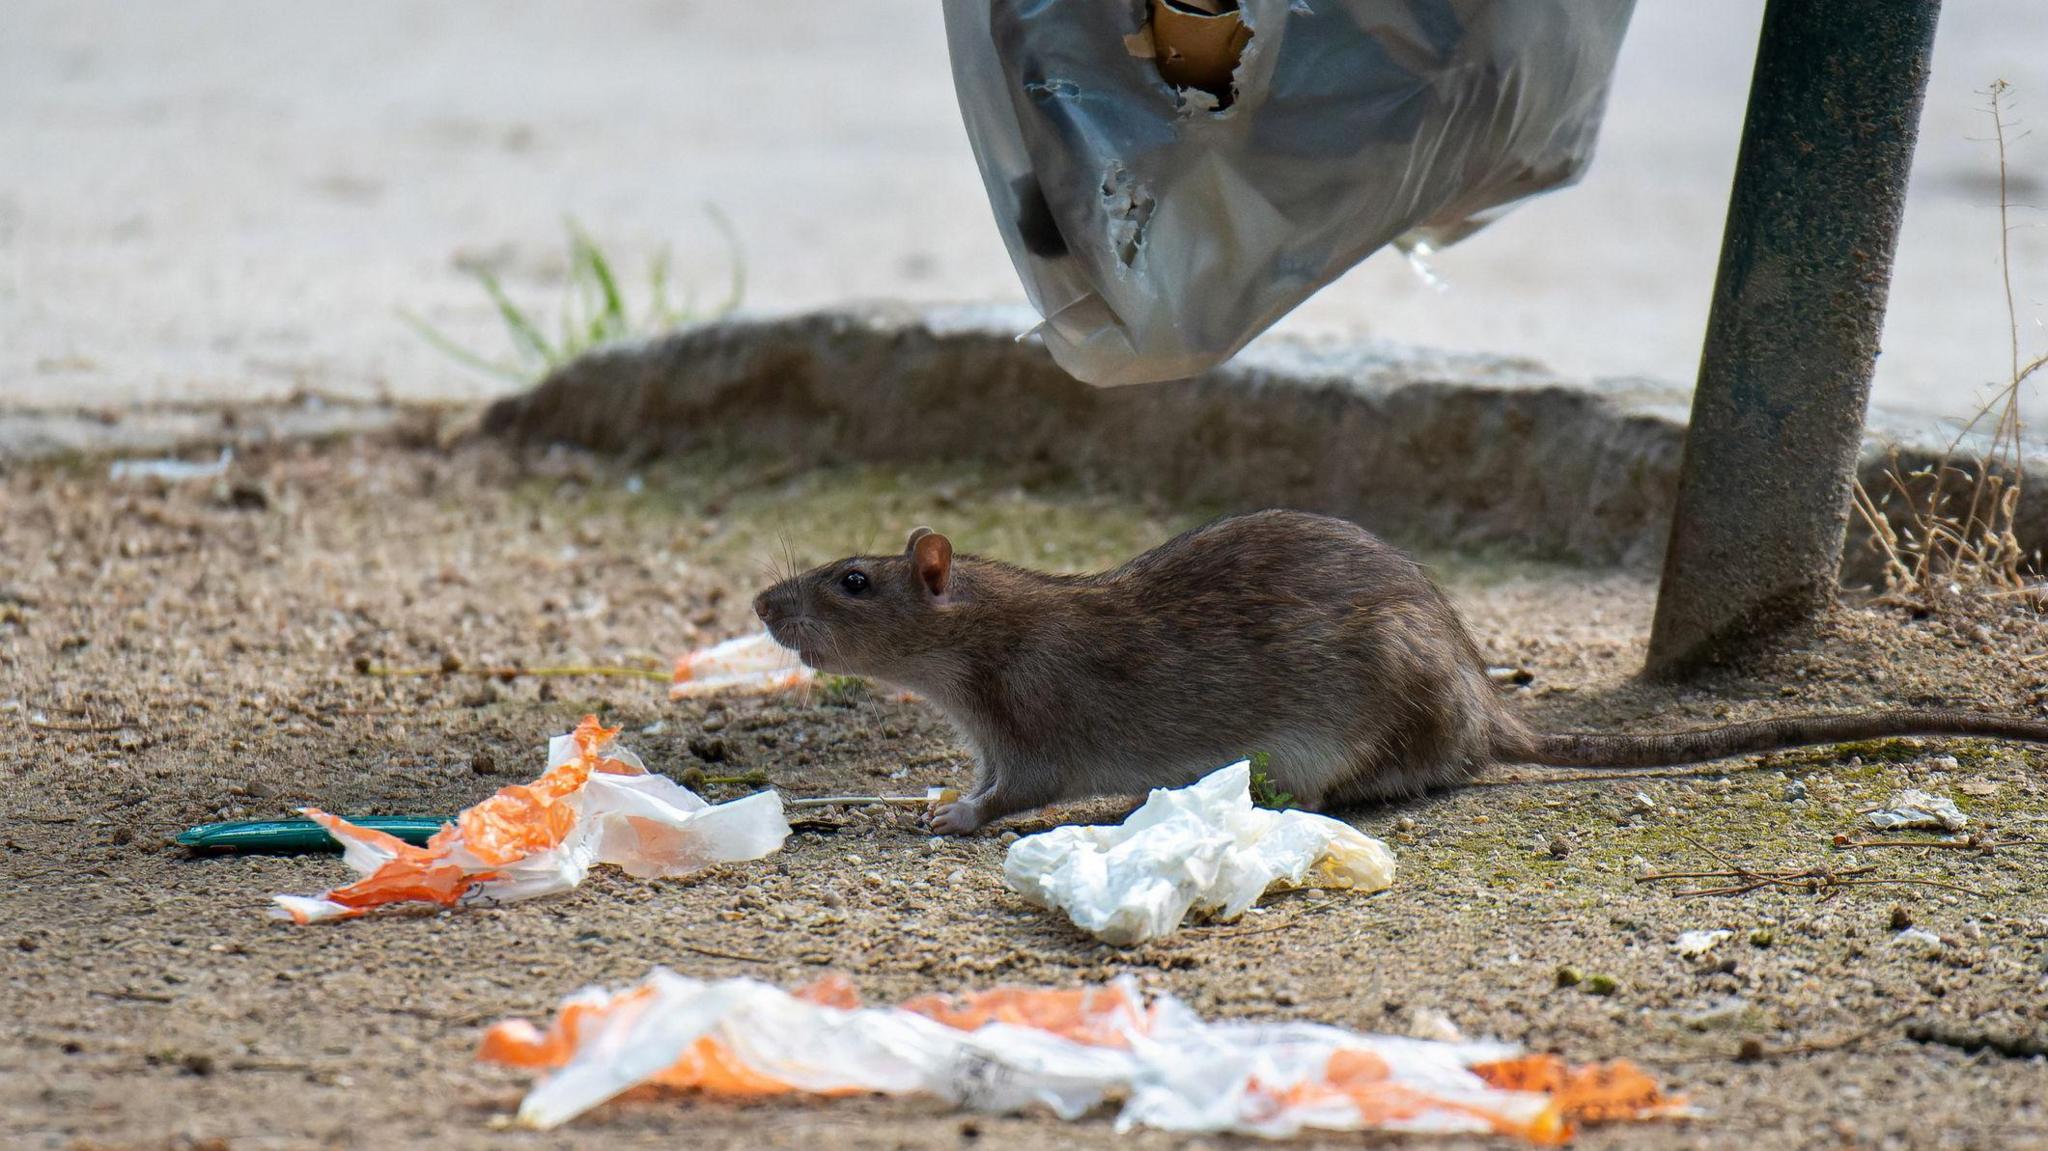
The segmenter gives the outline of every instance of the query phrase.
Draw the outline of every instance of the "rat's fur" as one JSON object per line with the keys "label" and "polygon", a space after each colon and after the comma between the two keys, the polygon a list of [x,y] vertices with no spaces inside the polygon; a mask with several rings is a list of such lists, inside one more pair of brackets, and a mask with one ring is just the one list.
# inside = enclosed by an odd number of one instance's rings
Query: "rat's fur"
{"label": "rat's fur", "polygon": [[[934,830],[962,834],[996,818],[1061,800],[1185,785],[1223,765],[1263,751],[1273,786],[1306,807],[1407,795],[1458,783],[1494,760],[1589,766],[1689,762],[1743,752],[1884,734],[1963,732],[2048,741],[2048,725],[1944,712],[1897,712],[1773,721],[1668,736],[1535,735],[1506,710],[1486,675],[1483,660],[1447,599],[1417,563],[1363,529],[1342,520],[1290,511],[1267,511],[1217,521],[1186,533],[1109,572],[1083,576],[1050,575],[972,556],[954,556],[946,539],[919,528],[902,556],[849,557],[782,582],[758,596],[755,608],[776,639],[821,671],[862,675],[910,689],[937,705],[968,740],[981,769],[971,793],[935,816]],[[841,582],[856,569],[869,581],[856,595]]]}

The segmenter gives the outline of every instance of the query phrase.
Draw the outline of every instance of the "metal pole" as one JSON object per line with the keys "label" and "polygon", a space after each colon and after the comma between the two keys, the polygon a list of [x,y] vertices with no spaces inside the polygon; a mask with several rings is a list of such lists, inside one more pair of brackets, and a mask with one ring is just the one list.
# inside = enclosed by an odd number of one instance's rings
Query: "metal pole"
{"label": "metal pole", "polygon": [[1770,0],[1765,13],[1650,644],[1647,673],[1672,678],[1781,639],[1828,608],[1836,595],[1850,495],[1939,8],[1939,0]]}

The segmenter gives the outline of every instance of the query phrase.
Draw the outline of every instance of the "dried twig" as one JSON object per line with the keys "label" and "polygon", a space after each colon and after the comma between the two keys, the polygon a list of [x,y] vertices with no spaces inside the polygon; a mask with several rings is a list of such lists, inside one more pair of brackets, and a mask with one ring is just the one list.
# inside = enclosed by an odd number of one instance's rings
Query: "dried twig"
{"label": "dried twig", "polygon": [[1867,1026],[1838,1037],[1796,1044],[1774,1050],[1766,1050],[1756,1057],[1764,1058],[1824,1053],[1856,1045],[1880,1033],[1891,1029],[1911,1016],[1917,1007],[1894,1013]]}
{"label": "dried twig", "polygon": [[770,780],[766,772],[755,771],[736,775],[711,776],[707,775],[699,779],[685,779],[686,784],[693,783],[701,783],[707,785],[738,786],[760,786],[768,784]]}
{"label": "dried twig", "polygon": [[1793,1044],[1777,1048],[1766,1047],[1761,1040],[1753,1037],[1743,1039],[1734,1053],[1719,1052],[1673,1057],[1642,1057],[1642,1062],[1663,1066],[1676,1066],[1718,1063],[1732,1057],[1737,1062],[1749,1063],[1781,1058],[1832,1052],[1857,1045],[1900,1024],[1927,1004],[1923,1002],[1894,1013],[1866,1026],[1836,1037]]}
{"label": "dried twig", "polygon": [[703,956],[745,962],[765,963],[773,961],[766,957],[726,951],[687,943],[671,943],[671,945],[688,952]]}
{"label": "dried twig", "polygon": [[254,1059],[234,1059],[227,1064],[228,1070],[242,1072],[266,1072],[309,1073],[317,1070],[313,1064],[300,1061]]}
{"label": "dried twig", "polygon": [[129,990],[112,991],[93,989],[89,993],[107,999],[165,1005],[175,1003],[174,997],[167,995]]}
{"label": "dried twig", "polygon": [[1869,868],[1834,870],[1822,867],[1781,872],[1757,872],[1740,868],[1715,872],[1662,874],[1654,873],[1638,877],[1639,884],[1677,878],[1722,878],[1742,881],[1718,887],[1685,889],[1674,891],[1676,897],[1739,895],[1766,888],[1804,891],[1819,895],[1823,900],[1833,898],[1841,889],[1858,886],[1920,886],[1937,888],[1975,896],[1982,896],[1977,890],[1936,880],[1914,879],[1871,879],[1857,878],[1875,869]]}
{"label": "dried twig", "polygon": [[1235,930],[1217,930],[1198,927],[1194,929],[1198,934],[1189,937],[1190,942],[1206,942],[1214,940],[1234,939],[1273,933],[1292,927],[1303,918],[1329,910],[1342,901],[1334,898],[1326,898],[1288,916],[1279,923]]}
{"label": "dried twig", "polygon": [[834,796],[789,800],[784,801],[785,808],[800,809],[834,806],[855,806],[878,805],[922,807],[947,801],[921,795],[917,796]]}
{"label": "dried twig", "polygon": [[396,667],[360,662],[356,666],[359,674],[380,678],[435,678],[462,675],[505,681],[521,678],[548,677],[586,677],[643,679],[666,683],[673,679],[671,672],[648,668],[610,665],[575,665],[540,667],[509,666],[487,667],[470,667],[457,659],[449,659],[439,665],[428,667]]}
{"label": "dried twig", "polygon": [[1714,857],[1724,867],[1714,870],[1655,872],[1636,877],[1639,884],[1683,880],[1719,879],[1732,881],[1719,886],[1686,888],[1672,892],[1677,897],[1740,895],[1766,888],[1810,892],[1824,900],[1832,898],[1846,888],[1861,886],[1925,886],[1980,896],[1976,890],[1936,880],[1905,878],[1863,878],[1876,869],[1869,866],[1836,869],[1824,865],[1780,871],[1763,871],[1736,862],[1709,846],[1688,839],[1697,848]]}
{"label": "dried twig", "polygon": [[1994,854],[1998,848],[2021,846],[2048,846],[2048,841],[2032,839],[1992,840],[1977,834],[1958,839],[1918,840],[1855,840],[1846,835],[1834,836],[1833,845],[1842,850],[1870,848],[1927,848],[1972,851],[1987,855]]}
{"label": "dried twig", "polygon": [[2029,1059],[2048,1055],[2048,1037],[2009,1036],[1980,1031],[1969,1031],[1937,1023],[1923,1022],[1906,1027],[1905,1035],[1916,1042],[1953,1047],[1969,1053],[1988,1050],[2009,1058]]}

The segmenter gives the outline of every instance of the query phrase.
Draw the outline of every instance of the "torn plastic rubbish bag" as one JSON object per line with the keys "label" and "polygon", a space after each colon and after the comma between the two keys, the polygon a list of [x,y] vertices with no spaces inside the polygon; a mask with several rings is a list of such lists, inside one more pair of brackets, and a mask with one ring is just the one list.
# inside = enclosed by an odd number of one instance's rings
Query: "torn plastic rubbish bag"
{"label": "torn plastic rubbish bag", "polygon": [[1311,1023],[1209,1022],[1166,994],[1147,1004],[1131,978],[1075,989],[1005,988],[958,996],[926,995],[893,1007],[863,1007],[845,978],[831,975],[794,993],[749,978],[707,982],[657,968],[636,987],[616,992],[591,987],[568,998],[547,1031],[517,1018],[493,1026],[481,1041],[480,1060],[542,1073],[518,1109],[523,1125],[554,1128],[635,1087],[651,1085],[725,1096],[890,1094],[929,1095],[982,1112],[1009,1112],[1040,1106],[1074,1120],[1108,1099],[1123,1101],[1116,1127],[1286,1137],[1309,1129],[1508,1134],[1541,1144],[1563,1143],[1576,1123],[1633,1120],[1690,1112],[1626,1062],[1579,1067],[1497,1043],[1431,1041],[1367,1034]]}
{"label": "torn plastic rubbish bag", "polygon": [[1065,826],[1019,839],[1010,846],[1004,865],[1005,882],[1032,903],[1064,912],[1081,929],[1112,945],[1133,945],[1175,932],[1190,911],[1221,920],[1235,919],[1269,891],[1309,886],[1374,892],[1392,885],[1396,861],[1386,845],[1335,819],[1302,811],[1260,809],[1250,799],[1250,763],[1241,760],[1185,788],[1153,790],[1144,805],[1117,826]]}
{"label": "torn plastic rubbish bag", "polygon": [[577,887],[593,865],[610,864],[640,878],[683,876],[717,863],[757,859],[776,851],[790,833],[778,793],[767,791],[715,806],[670,779],[648,772],[637,756],[614,743],[618,732],[588,715],[573,732],[550,741],[548,769],[531,784],[510,786],[464,811],[421,847],[310,808],[303,810],[343,844],[343,861],[364,878],[316,897],[276,895],[279,914],[301,924],[357,916],[385,904],[417,902],[441,905],[512,902],[556,894]]}
{"label": "torn plastic rubbish bag", "polygon": [[944,0],[951,62],[963,118],[1001,232],[1056,362],[1079,379],[1108,386],[1189,377],[1218,363],[1382,245],[1437,249],[1471,234],[1521,199],[1573,183],[1588,165],[1633,0],[1143,0],[1024,3],[1017,0]]}

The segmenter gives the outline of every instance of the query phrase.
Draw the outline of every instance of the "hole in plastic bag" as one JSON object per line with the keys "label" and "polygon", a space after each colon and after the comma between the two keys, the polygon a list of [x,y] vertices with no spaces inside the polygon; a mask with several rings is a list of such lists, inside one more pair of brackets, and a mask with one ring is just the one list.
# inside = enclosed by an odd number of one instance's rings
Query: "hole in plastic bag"
{"label": "hole in plastic bag", "polygon": [[1155,205],[1154,196],[1121,164],[1112,166],[1105,174],[1101,189],[1105,211],[1111,223],[1112,237],[1119,260],[1127,268],[1134,263],[1144,242],[1146,228]]}
{"label": "hole in plastic bag", "polygon": [[1238,0],[1150,0],[1150,25],[1155,63],[1163,79],[1177,88],[1204,92],[1215,98],[1214,111],[1229,107],[1233,98],[1233,77],[1253,32],[1240,15]]}

